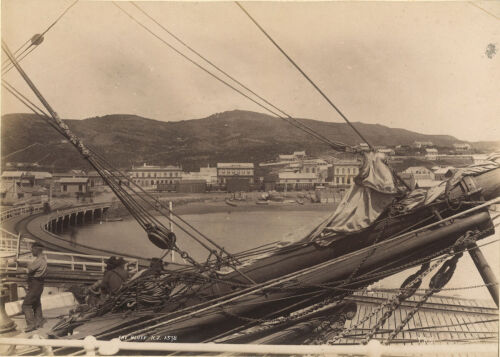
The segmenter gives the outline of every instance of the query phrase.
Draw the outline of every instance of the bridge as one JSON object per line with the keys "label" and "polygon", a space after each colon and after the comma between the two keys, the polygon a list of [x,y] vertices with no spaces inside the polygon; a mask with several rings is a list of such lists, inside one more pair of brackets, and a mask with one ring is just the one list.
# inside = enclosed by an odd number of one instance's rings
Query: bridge
{"label": "bridge", "polygon": [[110,203],[99,204],[80,206],[69,209],[54,212],[47,216],[41,216],[45,219],[47,219],[47,223],[43,226],[44,230],[53,233],[62,233],[71,226],[90,224],[102,220],[104,215],[110,207]]}
{"label": "bridge", "polygon": [[[2,212],[0,216],[0,222],[3,228],[2,235],[5,237],[6,232],[19,236],[21,246],[23,241],[29,240],[41,242],[48,250],[85,255],[99,256],[122,255],[110,250],[101,249],[83,244],[73,242],[59,235],[70,228],[99,222],[104,219],[104,215],[111,206],[110,202],[106,203],[102,203],[82,205],[70,207],[60,207],[49,213],[45,213],[42,205],[37,205],[15,208]],[[138,260],[140,266],[149,266],[148,261],[142,257],[133,255],[128,255],[123,257]],[[16,244],[10,239],[11,244]]]}
{"label": "bridge", "polygon": [[[0,230],[0,251],[1,257],[0,268],[10,276],[9,281],[16,281],[15,276],[19,265],[25,265],[30,259],[30,246],[35,240],[43,243],[46,248],[45,252],[51,273],[53,282],[85,281],[89,279],[95,281],[105,270],[105,260],[111,255],[118,255],[114,252],[71,242],[55,233],[62,233],[70,227],[97,222],[103,219],[105,212],[111,207],[111,203],[99,203],[101,204],[82,205],[74,207],[62,207],[49,213],[45,212],[43,205],[35,205],[18,207],[0,212],[0,222],[2,226]],[[127,256],[123,257],[137,270],[141,266],[148,266],[148,261],[140,257]]]}

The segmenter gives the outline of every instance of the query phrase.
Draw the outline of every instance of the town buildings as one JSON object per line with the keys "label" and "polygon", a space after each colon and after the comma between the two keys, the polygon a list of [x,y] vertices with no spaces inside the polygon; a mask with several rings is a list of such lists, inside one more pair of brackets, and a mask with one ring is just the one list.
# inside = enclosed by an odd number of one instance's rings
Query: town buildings
{"label": "town buildings", "polygon": [[454,150],[459,153],[469,152],[471,149],[471,145],[467,143],[454,143],[453,146]]}
{"label": "town buildings", "polygon": [[133,167],[128,173],[133,182],[146,189],[157,189],[158,184],[164,184],[174,185],[180,181],[182,177],[182,168],[179,166],[161,166],[147,165],[145,162],[142,166]]}
{"label": "town buildings", "polygon": [[429,160],[433,161],[437,160],[438,156],[438,150],[434,148],[426,148],[425,151],[426,151],[425,156],[426,159]]}
{"label": "town buildings", "polygon": [[38,185],[41,186],[47,186],[51,183],[53,178],[52,174],[47,172],[33,171],[4,171],[1,176],[2,182],[14,182],[20,187],[25,187]]}
{"label": "town buildings", "polygon": [[323,182],[320,177],[317,173],[309,172],[285,172],[287,171],[278,173],[278,182],[284,189],[285,185],[288,190],[307,190],[312,189],[318,184]]}
{"label": "town buildings", "polygon": [[182,181],[191,180],[201,180],[205,181],[206,185],[210,186],[214,186],[217,185],[217,168],[208,166],[209,167],[201,167],[199,171],[187,172],[183,172],[182,175]]}
{"label": "town buildings", "polygon": [[72,177],[68,178],[62,178],[57,181],[58,190],[60,193],[72,195],[70,194],[83,194],[88,192],[89,179],[85,177]]}
{"label": "town buildings", "polygon": [[433,142],[429,141],[416,141],[413,143],[413,147],[418,148],[422,148],[434,146]]}
{"label": "town buildings", "polygon": [[254,184],[254,163],[217,163],[217,177],[219,185],[226,185],[229,181],[237,179],[241,179],[245,181],[250,185]]}
{"label": "town buildings", "polygon": [[429,169],[423,166],[413,166],[415,167],[410,167],[403,171],[403,173],[407,173],[413,175],[416,181],[417,180],[434,180],[435,176],[433,172]]}
{"label": "town buildings", "polygon": [[332,183],[331,181],[332,186],[341,187],[347,187],[351,186],[354,182],[354,178],[358,175],[361,162],[357,160],[351,159],[345,159],[343,160],[335,160],[332,165]]}

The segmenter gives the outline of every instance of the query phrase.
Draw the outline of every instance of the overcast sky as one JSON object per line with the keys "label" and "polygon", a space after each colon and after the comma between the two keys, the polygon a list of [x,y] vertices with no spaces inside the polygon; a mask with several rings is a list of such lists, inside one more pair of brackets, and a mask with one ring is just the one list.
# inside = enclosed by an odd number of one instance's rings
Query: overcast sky
{"label": "overcast sky", "polygon": [[[500,2],[479,2],[483,10],[466,2],[273,2],[244,3],[245,7],[304,70],[308,73],[350,120],[387,125],[430,134],[449,134],[464,140],[499,140],[500,104],[500,53],[488,57],[486,53],[489,43],[500,49]],[[129,113],[165,121],[201,118],[217,112],[240,109],[264,112],[261,108],[219,83],[179,56],[134,22],[109,1],[79,1],[47,35],[44,42],[21,63],[61,117],[77,119],[116,113]],[[183,40],[261,95],[293,116],[336,122],[343,121],[299,73],[287,61],[233,2],[184,3],[172,2],[140,2],[142,7]],[[2,36],[11,49],[16,49],[34,34],[42,32],[74,0],[2,0]],[[122,6],[171,43],[177,44],[129,3],[121,2]],[[2,113],[28,112],[8,94],[2,92]],[[12,84],[28,93],[15,70],[4,76]]]}

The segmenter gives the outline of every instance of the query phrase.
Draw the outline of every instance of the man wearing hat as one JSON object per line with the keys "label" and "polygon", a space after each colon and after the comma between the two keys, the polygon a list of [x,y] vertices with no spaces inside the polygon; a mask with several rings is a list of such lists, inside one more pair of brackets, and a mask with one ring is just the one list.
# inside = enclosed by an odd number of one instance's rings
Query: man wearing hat
{"label": "man wearing hat", "polygon": [[125,268],[126,262],[122,257],[117,258],[113,256],[108,259],[105,262],[107,265],[106,271],[103,276],[101,287],[105,293],[113,295],[118,291],[129,276],[128,272]]}
{"label": "man wearing hat", "polygon": [[38,243],[34,243],[31,247],[31,251],[35,259],[27,265],[28,283],[28,290],[22,305],[22,309],[25,315],[26,323],[26,327],[25,332],[29,332],[42,327],[45,321],[43,317],[41,302],[41,297],[44,287],[44,279],[47,274],[47,263],[45,255],[42,254],[43,250],[43,246]]}

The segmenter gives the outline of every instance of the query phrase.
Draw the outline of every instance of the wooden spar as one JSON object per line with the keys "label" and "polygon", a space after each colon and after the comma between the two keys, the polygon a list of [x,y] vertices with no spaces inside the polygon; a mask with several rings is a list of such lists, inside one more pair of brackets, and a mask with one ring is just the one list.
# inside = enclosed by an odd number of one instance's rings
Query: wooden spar
{"label": "wooden spar", "polygon": [[470,247],[474,249],[469,249],[469,253],[477,268],[485,284],[487,284],[487,287],[497,307],[499,307],[499,300],[498,283],[495,275],[493,271],[486,260],[483,254],[475,242]]}
{"label": "wooden spar", "polygon": [[[395,257],[408,256],[418,253],[426,257],[430,251],[435,251],[450,245],[460,236],[469,230],[481,228],[492,223],[487,212],[481,212],[469,217],[458,219],[453,224],[440,227],[428,232],[421,232],[414,237],[396,238],[387,240],[370,247],[365,248],[302,271],[296,271],[291,263],[290,272],[294,272],[287,278],[280,274],[283,278],[277,279],[275,283],[266,284],[261,288],[257,288],[236,298],[230,299],[225,303],[218,303],[181,316],[175,314],[176,306],[169,306],[169,310],[174,314],[170,320],[166,319],[162,322],[158,321],[157,325],[149,323],[143,326],[138,321],[129,331],[133,333],[133,330],[141,332],[141,328],[154,329],[156,334],[175,334],[183,341],[201,341],[241,325],[241,318],[248,318],[259,319],[280,309],[291,305],[299,299],[297,290],[278,288],[291,279],[300,285],[304,283],[304,289],[309,293],[316,291],[313,286],[339,280],[348,276],[352,270],[360,261],[365,260],[361,273],[369,272],[381,264],[393,261]],[[225,286],[216,284],[199,291],[199,296],[211,293],[223,292]],[[184,301],[185,305],[193,305],[199,301],[195,295]],[[373,254],[366,258],[367,253],[374,247],[378,247]],[[109,329],[106,338],[116,337]],[[318,299],[324,298],[318,289]],[[408,259],[397,264],[408,264]],[[328,292],[334,295],[335,291]]]}

